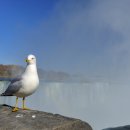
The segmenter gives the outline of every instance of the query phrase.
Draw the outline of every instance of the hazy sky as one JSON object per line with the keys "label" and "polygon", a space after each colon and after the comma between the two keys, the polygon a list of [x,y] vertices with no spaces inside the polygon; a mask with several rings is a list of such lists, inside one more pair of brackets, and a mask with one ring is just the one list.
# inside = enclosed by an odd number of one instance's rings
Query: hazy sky
{"label": "hazy sky", "polygon": [[79,73],[84,74],[90,76],[99,76],[109,78],[130,79],[130,7],[130,0],[1,0],[0,3],[0,61],[1,64],[13,64],[26,65],[23,61],[26,55],[31,53],[36,55],[38,60],[38,66],[46,70],[50,70],[63,71],[73,73]]}

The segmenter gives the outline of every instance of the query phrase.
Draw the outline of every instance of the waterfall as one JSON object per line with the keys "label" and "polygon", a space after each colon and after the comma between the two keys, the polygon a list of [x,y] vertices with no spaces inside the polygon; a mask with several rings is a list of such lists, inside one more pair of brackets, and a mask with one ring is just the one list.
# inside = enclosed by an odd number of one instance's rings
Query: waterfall
{"label": "waterfall", "polygon": [[[9,83],[9,81],[0,81],[0,94],[4,92],[6,89]],[[0,104],[5,104],[6,100],[6,97],[2,97],[1,95],[0,100]]]}

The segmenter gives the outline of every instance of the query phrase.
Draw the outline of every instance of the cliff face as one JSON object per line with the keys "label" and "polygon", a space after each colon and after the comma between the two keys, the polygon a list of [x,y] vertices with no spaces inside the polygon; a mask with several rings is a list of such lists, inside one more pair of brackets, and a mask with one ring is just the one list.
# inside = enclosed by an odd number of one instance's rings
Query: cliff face
{"label": "cliff face", "polygon": [[[53,71],[49,70],[51,71],[42,70],[41,68],[38,68],[38,73],[40,80],[48,82],[91,82],[91,80],[89,80],[83,76],[79,75],[72,75],[68,73],[64,72]],[[3,77],[3,80],[5,80],[4,78],[14,78],[20,75],[24,72],[25,68],[21,66],[17,65],[4,65],[0,64],[0,76],[1,80]]]}
{"label": "cliff face", "polygon": [[23,67],[15,65],[4,65],[0,64],[0,77],[14,77],[20,74],[21,74],[24,69]]}
{"label": "cliff face", "polygon": [[0,129],[4,129],[9,130],[13,129],[14,130],[92,130],[91,126],[87,123],[77,119],[65,117],[57,114],[53,114],[39,111],[33,110],[20,110],[17,112],[12,112],[12,107],[5,105],[1,105],[0,108]]}
{"label": "cliff face", "polygon": [[[71,79],[71,77],[68,73],[62,72],[50,71],[46,71],[39,68],[38,67],[38,72],[39,78],[45,81],[67,81]],[[25,68],[21,66],[15,65],[0,65],[0,78],[15,78],[17,76],[21,75],[24,71]]]}

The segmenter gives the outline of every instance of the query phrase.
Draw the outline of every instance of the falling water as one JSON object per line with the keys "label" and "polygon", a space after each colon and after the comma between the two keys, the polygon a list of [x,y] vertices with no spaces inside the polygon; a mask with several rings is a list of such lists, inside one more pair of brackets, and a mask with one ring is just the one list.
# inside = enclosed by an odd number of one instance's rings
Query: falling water
{"label": "falling water", "polygon": [[[9,83],[8,81],[0,81],[0,94],[4,92],[6,89]],[[0,97],[0,104],[5,104],[7,98],[5,97]]]}
{"label": "falling water", "polygon": [[[128,114],[130,109],[129,100],[130,96],[129,91],[130,93],[130,88],[129,86],[125,86],[106,83],[99,82],[89,83],[66,83],[53,82],[49,83],[41,83],[41,84],[38,90],[31,96],[27,98],[26,102],[27,106],[33,109],[35,109],[49,112],[61,114],[65,116],[73,117],[81,119],[87,122],[92,126],[94,130],[101,130],[101,129],[115,126],[119,126],[129,124],[130,120],[129,114]],[[14,105],[15,103],[15,97],[9,97],[0,101],[2,102],[0,103],[5,103],[10,105]],[[0,82],[0,87],[2,91],[3,89],[7,83],[5,82]],[[19,107],[21,107],[21,99],[19,102]]]}

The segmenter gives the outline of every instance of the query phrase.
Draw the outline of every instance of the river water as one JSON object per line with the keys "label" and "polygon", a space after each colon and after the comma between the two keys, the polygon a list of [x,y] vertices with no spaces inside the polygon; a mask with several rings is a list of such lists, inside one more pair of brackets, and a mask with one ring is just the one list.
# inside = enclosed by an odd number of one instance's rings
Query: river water
{"label": "river water", "polygon": [[[112,127],[116,126],[127,125],[130,123],[130,115],[129,117],[130,109],[130,86],[124,85],[119,85],[99,82],[89,83],[67,83],[52,82],[48,83],[41,83],[41,84],[36,92],[31,96],[27,98],[26,103],[27,107],[38,110],[55,113],[61,114],[65,116],[73,117],[78,118],[87,122],[91,125],[94,130],[100,130],[104,128]],[[15,103],[15,97],[0,97],[0,104],[5,103],[10,105],[14,105]],[[7,86],[8,82],[0,82],[0,92],[4,91],[5,86]],[[22,103],[20,98],[19,103],[19,107],[21,107]]]}

